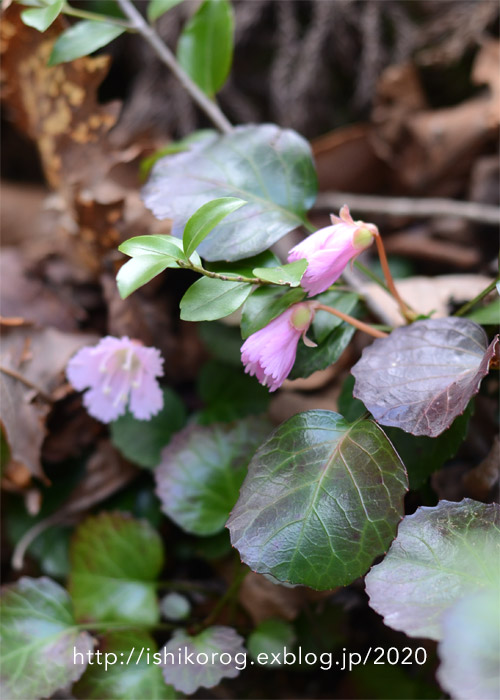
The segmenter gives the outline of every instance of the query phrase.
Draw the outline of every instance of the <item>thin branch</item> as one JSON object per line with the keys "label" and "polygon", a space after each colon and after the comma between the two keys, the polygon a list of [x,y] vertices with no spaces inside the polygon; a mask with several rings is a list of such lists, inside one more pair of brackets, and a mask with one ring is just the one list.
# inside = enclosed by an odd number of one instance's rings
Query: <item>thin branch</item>
{"label": "thin branch", "polygon": [[164,64],[171,70],[193,99],[222,133],[230,133],[234,128],[215,102],[210,99],[206,95],[180,66],[174,55],[161,39],[152,26],[148,24],[130,0],[118,0],[119,5],[126,16],[131,20],[133,27],[151,47]]}
{"label": "thin branch", "polygon": [[454,316],[463,316],[475,305],[491,292],[494,290],[500,279],[497,279],[493,281],[475,297],[470,301],[465,304],[461,307],[455,312]]}
{"label": "thin branch", "polygon": [[388,334],[360,321],[357,319],[334,308],[319,303],[315,303],[314,308],[319,310],[323,310],[331,314],[340,318],[344,321],[364,332],[377,338],[382,338],[387,337]]}
{"label": "thin branch", "polygon": [[315,206],[316,209],[336,209],[342,206],[345,202],[349,202],[350,209],[361,212],[385,214],[391,216],[409,216],[417,218],[423,218],[435,216],[444,216],[455,217],[488,224],[500,224],[500,207],[480,203],[438,198],[418,198],[386,197],[333,192],[319,193]]}
{"label": "thin branch", "polygon": [[42,398],[49,403],[53,403],[52,397],[41,388],[33,382],[15,370],[4,366],[0,364],[0,371],[7,375],[8,375],[24,384],[26,386],[32,389]]}

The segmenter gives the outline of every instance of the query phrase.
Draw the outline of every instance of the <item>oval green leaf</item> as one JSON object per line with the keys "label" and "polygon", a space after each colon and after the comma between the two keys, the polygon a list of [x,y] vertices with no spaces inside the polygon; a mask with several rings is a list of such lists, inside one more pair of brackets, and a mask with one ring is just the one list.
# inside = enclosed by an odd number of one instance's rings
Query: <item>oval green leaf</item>
{"label": "oval green leaf", "polygon": [[213,229],[220,222],[228,215],[246,204],[246,200],[231,197],[217,199],[207,203],[198,209],[187,221],[183,236],[183,245],[186,256],[190,257],[195,250]]}
{"label": "oval green leaf", "polygon": [[282,289],[270,287],[259,287],[251,294],[245,303],[242,311],[241,328],[241,334],[243,339],[261,329],[295,303],[302,301],[306,295],[304,289],[291,289],[286,292]]}
{"label": "oval green leaf", "polygon": [[21,18],[24,24],[34,28],[41,32],[46,31],[51,25],[60,13],[64,4],[64,0],[55,0],[46,7],[35,8],[23,11],[21,14]]}
{"label": "oval green leaf", "polygon": [[258,450],[251,462],[237,503],[227,523],[233,544],[239,551],[243,562],[259,573],[270,575],[279,581],[305,585],[318,589],[328,589],[349,583],[365,572],[375,557],[384,552],[395,535],[397,525],[403,514],[403,498],[407,488],[407,476],[403,465],[379,426],[371,421],[359,421],[350,425],[337,413],[318,410],[298,414],[281,425]]}
{"label": "oval green leaf", "polygon": [[203,277],[193,284],[186,292],[180,302],[180,316],[182,320],[191,321],[208,321],[226,317],[238,309],[252,292],[252,285],[248,283],[231,282],[215,278]]}
{"label": "oval green leaf", "polygon": [[205,0],[182,31],[177,48],[177,58],[180,64],[192,79],[205,93],[211,97],[224,85],[230,70],[233,52],[234,17],[231,5],[227,0]]}
{"label": "oval green leaf", "polygon": [[[93,650],[93,639],[88,633],[80,630],[74,619],[71,600],[67,592],[58,584],[46,577],[36,579],[23,577],[13,584],[3,588],[0,604],[1,611],[0,618],[1,641],[2,697],[14,700],[37,700],[42,697],[52,696],[54,692],[79,678],[85,670],[88,658],[87,654]],[[75,652],[82,655],[73,657]]]}
{"label": "oval green leaf", "polygon": [[282,285],[287,284],[292,287],[296,287],[299,285],[308,264],[307,260],[300,260],[273,268],[255,268],[253,272],[255,276],[273,283]]}
{"label": "oval green leaf", "polygon": [[77,23],[62,33],[55,42],[48,64],[52,66],[79,58],[90,54],[106,45],[125,32],[126,28],[105,22],[88,20],[84,20]]}
{"label": "oval green leaf", "polygon": [[366,587],[371,607],[383,616],[386,624],[413,637],[429,637],[436,640],[443,639],[443,615],[455,602],[470,593],[482,590],[500,591],[500,506],[496,504],[485,504],[468,499],[458,503],[441,500],[436,507],[421,507],[413,514],[404,518],[399,527],[398,534],[383,562],[375,566],[366,577]]}
{"label": "oval green leaf", "polygon": [[153,22],[169,10],[180,3],[184,0],[150,0],[148,4],[147,11],[147,17],[149,22]]}
{"label": "oval green leaf", "polygon": [[124,514],[104,512],[97,516],[90,517],[79,526],[73,539],[70,554],[71,566],[69,584],[70,593],[74,602],[76,618],[81,621],[113,621],[144,625],[153,625],[160,619],[154,584],[163,566],[163,550],[161,538],[147,521],[135,519]]}

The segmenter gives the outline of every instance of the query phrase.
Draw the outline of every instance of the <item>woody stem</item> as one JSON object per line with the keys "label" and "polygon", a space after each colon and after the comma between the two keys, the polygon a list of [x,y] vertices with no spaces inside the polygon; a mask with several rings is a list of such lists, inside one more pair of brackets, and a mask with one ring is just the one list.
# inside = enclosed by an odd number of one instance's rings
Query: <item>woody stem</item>
{"label": "woody stem", "polygon": [[382,239],[382,238],[378,232],[375,236],[376,245],[382,269],[390,292],[398,304],[402,315],[407,321],[411,322],[415,320],[416,315],[403,300],[400,296],[395,285],[390,269]]}
{"label": "woody stem", "polygon": [[334,308],[318,303],[313,306],[314,308],[319,310],[323,310],[339,318],[360,330],[374,337],[379,338],[387,337],[388,334],[373,327],[357,319]]}

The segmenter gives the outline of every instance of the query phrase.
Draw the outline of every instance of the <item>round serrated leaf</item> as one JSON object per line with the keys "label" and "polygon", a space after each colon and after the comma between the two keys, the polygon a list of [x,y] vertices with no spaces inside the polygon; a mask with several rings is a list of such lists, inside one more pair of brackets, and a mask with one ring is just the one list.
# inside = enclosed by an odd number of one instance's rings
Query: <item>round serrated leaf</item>
{"label": "round serrated leaf", "polygon": [[162,450],[169,442],[173,434],[182,428],[186,421],[186,410],[184,404],[176,393],[168,388],[163,388],[163,409],[148,421],[138,420],[128,411],[110,425],[112,442],[127,459],[143,467],[152,468],[156,467],[160,460]]}
{"label": "round serrated leaf", "polygon": [[156,643],[148,633],[137,630],[122,630],[115,632],[109,632],[100,639],[99,650],[102,655],[100,664],[95,659],[78,683],[73,688],[73,696],[85,700],[136,700],[140,698],[144,700],[170,700],[179,697],[174,689],[165,683],[158,661]]}
{"label": "round serrated leaf", "polygon": [[163,550],[161,538],[147,521],[135,519],[125,514],[104,512],[99,515],[90,517],[79,526],[73,539],[70,554],[71,566],[69,584],[69,589],[74,602],[76,619],[83,621],[113,621],[151,625],[159,620],[159,611],[154,584],[163,566]]}
{"label": "round serrated leaf", "polygon": [[[196,636],[191,636],[182,630],[177,630],[162,651],[168,663],[163,666],[163,674],[166,682],[172,685],[178,690],[189,695],[195,692],[199,687],[210,688],[215,686],[224,678],[235,678],[246,665],[246,654],[242,639],[233,628],[224,626],[216,626],[208,628]],[[190,662],[178,663],[179,655],[183,658],[190,658]],[[224,662],[220,659],[224,655]]]}
{"label": "round serrated leaf", "polygon": [[[14,700],[36,700],[41,697],[47,697],[80,677],[85,669],[88,658],[87,654],[93,650],[93,639],[88,633],[80,630],[75,622],[70,597],[64,589],[52,580],[44,577],[37,579],[23,577],[14,584],[4,587],[1,598],[1,612],[0,619],[1,641],[2,696]],[[74,657],[74,652],[83,655]]]}
{"label": "round serrated leaf", "polygon": [[478,391],[483,377],[488,373],[490,360],[494,357],[498,339],[498,335],[488,347],[486,332],[478,325],[466,319],[450,317],[417,321],[409,326],[397,328],[386,338],[378,339],[370,346],[364,349],[361,358],[351,371],[355,379],[354,396],[360,399],[378,422],[384,425],[397,427],[415,435],[437,436],[449,427],[455,418],[463,412],[471,399]]}
{"label": "round serrated leaf", "polygon": [[294,131],[281,129],[275,125],[265,125],[237,127],[229,134],[209,137],[191,147],[190,151],[165,157],[155,164],[149,181],[143,191],[144,202],[159,219],[170,218],[174,220],[173,233],[181,238],[186,223],[190,216],[206,202],[221,197],[237,197],[245,200],[249,203],[240,210],[231,214],[215,227],[199,247],[199,253],[207,260],[237,260],[250,257],[268,248],[286,233],[302,224],[307,210],[313,205],[316,194],[316,176],[309,144]]}
{"label": "round serrated leaf", "polygon": [[264,419],[252,417],[230,424],[214,424],[208,427],[191,425],[175,436],[168,447],[163,451],[161,462],[155,471],[157,494],[162,504],[163,511],[182,528],[188,532],[200,535],[212,535],[222,530],[230,511],[237,499],[239,489],[246,472],[246,467],[253,453],[269,432],[271,425]]}
{"label": "round serrated leaf", "polygon": [[[250,654],[254,660],[263,665],[270,663],[274,667],[281,665],[281,661],[277,664],[272,658],[272,654],[280,654],[281,659],[286,646],[289,650],[293,647],[296,637],[293,627],[289,622],[279,619],[268,619],[259,623],[255,629],[250,634],[247,640],[247,647]],[[265,655],[268,657],[261,656],[259,661],[259,655]]]}
{"label": "round serrated leaf", "polygon": [[403,514],[403,497],[407,489],[407,476],[403,465],[381,429],[371,421],[359,421],[350,425],[337,413],[318,410],[298,414],[281,425],[258,450],[251,462],[237,503],[228,522],[232,543],[239,551],[243,561],[258,573],[269,574],[280,581],[305,585],[318,589],[327,589],[346,584],[363,574],[377,555],[383,553],[395,535],[397,525]]}
{"label": "round serrated leaf", "polygon": [[469,593],[482,589],[498,591],[500,586],[500,506],[466,499],[459,503],[440,501],[436,507],[421,507],[413,514],[404,518],[399,527],[398,534],[383,562],[373,567],[365,579],[371,607],[383,616],[387,625],[414,637],[428,637],[438,640],[443,638],[443,615],[456,601]]}

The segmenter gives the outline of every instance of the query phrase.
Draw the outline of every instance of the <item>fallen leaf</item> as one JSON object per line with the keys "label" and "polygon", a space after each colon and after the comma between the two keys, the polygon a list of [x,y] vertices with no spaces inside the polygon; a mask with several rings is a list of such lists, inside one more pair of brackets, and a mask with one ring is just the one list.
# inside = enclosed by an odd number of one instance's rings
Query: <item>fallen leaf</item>
{"label": "fallen leaf", "polygon": [[45,422],[51,407],[51,402],[61,395],[60,390],[65,383],[63,372],[70,357],[80,348],[95,341],[95,337],[89,335],[64,333],[55,329],[38,329],[22,327],[14,327],[4,334],[0,360],[1,422],[10,451],[11,459],[25,466],[31,474],[40,478],[44,478],[40,460],[41,447],[45,436]]}

